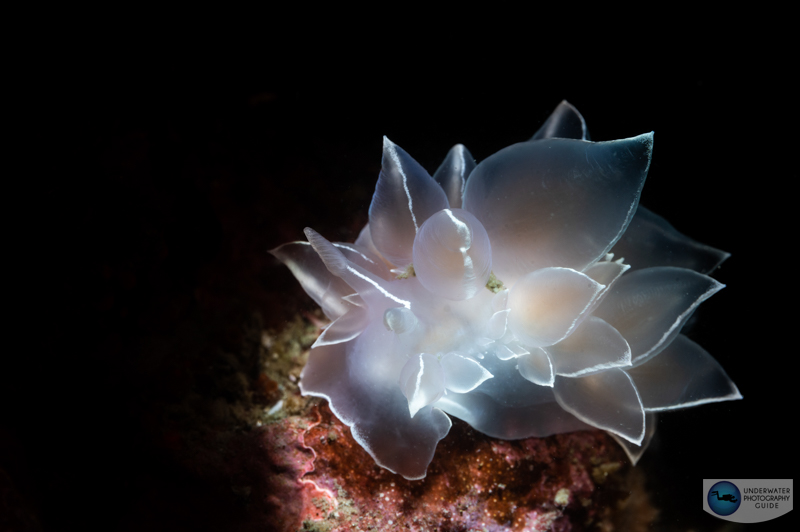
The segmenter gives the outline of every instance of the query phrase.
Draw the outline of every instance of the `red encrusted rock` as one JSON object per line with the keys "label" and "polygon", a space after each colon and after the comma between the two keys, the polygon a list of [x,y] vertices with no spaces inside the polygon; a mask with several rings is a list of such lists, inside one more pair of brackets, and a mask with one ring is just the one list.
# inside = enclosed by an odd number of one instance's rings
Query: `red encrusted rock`
{"label": "red encrusted rock", "polygon": [[467,532],[620,530],[633,532],[646,529],[657,515],[648,500],[641,472],[630,466],[622,449],[602,431],[588,431],[515,441],[492,439],[454,418],[450,434],[439,443],[425,479],[410,481],[376,465],[372,457],[354,440],[349,429],[332,414],[325,400],[300,396],[297,380],[318,329],[298,318],[279,333],[263,333],[258,341],[245,343],[257,350],[261,373],[249,379],[249,391],[241,392],[241,379],[221,379],[219,387],[236,401],[196,397],[179,407],[186,424],[179,428],[181,447],[170,450],[197,479],[228,487],[241,506],[226,518],[227,530],[292,532],[299,531],[331,532],[368,531]]}
{"label": "red encrusted rock", "polygon": [[[257,429],[269,458],[267,506],[274,511],[272,525],[276,531],[391,531],[518,531],[645,530],[657,514],[648,501],[641,473],[630,465],[620,447],[602,431],[587,431],[514,441],[497,440],[484,435],[456,419],[448,436],[440,442],[425,479],[412,482],[376,465],[371,456],[353,439],[349,429],[332,414],[326,402],[313,398],[290,415]],[[289,403],[299,406],[296,387],[292,387]]]}
{"label": "red encrusted rock", "polygon": [[[590,431],[516,441],[495,440],[478,433],[462,422],[456,421],[449,435],[440,443],[426,478],[419,481],[409,481],[378,466],[324,404],[310,408],[310,414],[318,419],[309,422],[306,431],[298,430],[298,418],[291,416],[271,426],[264,435],[273,456],[281,456],[296,479],[294,485],[286,475],[272,483],[282,491],[271,496],[281,510],[276,530],[325,530],[514,531],[645,530],[655,514],[644,493],[641,479],[631,467],[615,442],[602,432]],[[624,520],[628,523],[624,529],[615,526]],[[307,449],[308,453],[298,452],[299,447]]]}

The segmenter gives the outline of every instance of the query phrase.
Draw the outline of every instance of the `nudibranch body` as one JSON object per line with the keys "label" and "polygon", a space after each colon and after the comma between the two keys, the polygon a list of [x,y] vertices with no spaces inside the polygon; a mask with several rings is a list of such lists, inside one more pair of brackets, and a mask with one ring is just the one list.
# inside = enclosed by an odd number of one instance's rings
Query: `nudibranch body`
{"label": "nudibranch body", "polygon": [[291,271],[332,322],[313,345],[299,384],[303,394],[327,398],[335,415],[350,427],[355,438],[380,465],[409,479],[423,479],[438,442],[450,430],[452,414],[493,438],[514,439],[595,428],[608,431],[636,462],[653,434],[653,412],[741,398],[738,389],[711,355],[679,332],[697,306],[724,286],[707,275],[729,255],[685,237],[659,216],[638,205],[652,155],[653,133],[609,142],[591,142],[582,115],[564,101],[530,140],[509,146],[477,164],[463,145],[453,147],[433,177],[397,145],[385,138],[381,171],[369,211],[369,222],[354,243],[332,243],[307,227],[307,242],[289,242],[272,251]]}

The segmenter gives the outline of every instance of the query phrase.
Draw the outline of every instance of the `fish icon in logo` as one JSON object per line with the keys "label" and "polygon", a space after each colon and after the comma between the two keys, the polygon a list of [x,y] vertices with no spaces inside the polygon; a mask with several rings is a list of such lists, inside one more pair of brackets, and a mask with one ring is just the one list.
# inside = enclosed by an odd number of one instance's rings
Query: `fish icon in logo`
{"label": "fish icon in logo", "polygon": [[709,491],[707,497],[708,503],[711,510],[718,515],[723,516],[727,516],[733,513],[739,508],[741,501],[740,491],[736,485],[728,481],[721,481],[713,485]]}

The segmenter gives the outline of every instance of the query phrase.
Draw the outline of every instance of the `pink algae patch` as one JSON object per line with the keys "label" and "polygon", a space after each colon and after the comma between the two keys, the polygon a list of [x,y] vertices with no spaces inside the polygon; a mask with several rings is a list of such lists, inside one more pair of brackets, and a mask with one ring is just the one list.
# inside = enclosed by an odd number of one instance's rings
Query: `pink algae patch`
{"label": "pink algae patch", "polygon": [[323,520],[337,504],[334,494],[323,487],[318,486],[312,478],[306,478],[307,473],[314,471],[315,463],[315,450],[305,445],[304,440],[308,431],[315,423],[299,417],[292,416],[266,426],[259,432],[266,449],[267,462],[263,465],[267,469],[266,506],[272,524],[276,530],[295,530],[301,528],[303,520]]}
{"label": "pink algae patch", "polygon": [[[589,530],[616,520],[614,513],[629,495],[632,470],[618,445],[601,431],[589,431],[516,441],[502,441],[485,436],[456,420],[449,436],[440,442],[425,480],[409,481],[376,465],[372,458],[352,437],[348,428],[339,422],[324,403],[301,439],[314,454],[312,470],[306,462],[297,471],[307,470],[302,479],[309,491],[303,492],[305,512],[302,519],[306,530],[375,530],[478,531]],[[323,492],[339,500],[320,522],[319,498]],[[630,509],[647,517],[641,520],[644,525],[655,515],[648,503]],[[614,474],[593,478],[598,466]],[[310,508],[308,498],[317,499],[317,506]]]}

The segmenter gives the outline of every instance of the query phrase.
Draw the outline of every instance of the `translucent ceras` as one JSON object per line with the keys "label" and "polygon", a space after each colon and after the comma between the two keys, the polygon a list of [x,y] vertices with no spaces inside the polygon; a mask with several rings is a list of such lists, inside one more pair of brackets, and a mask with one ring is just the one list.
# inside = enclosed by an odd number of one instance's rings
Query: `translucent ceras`
{"label": "translucent ceras", "polygon": [[623,446],[634,463],[641,455],[654,431],[653,413],[742,397],[717,361],[679,331],[699,304],[724,286],[707,275],[729,255],[683,236],[661,217],[638,205],[652,155],[653,133],[607,142],[591,142],[582,115],[568,103],[563,101],[531,139],[502,149],[477,165],[465,146],[455,145],[432,177],[401,148],[385,138],[381,170],[369,212],[369,222],[354,243],[332,243],[308,227],[305,231],[308,242],[290,242],[271,252],[289,268],[331,321],[313,346],[299,384],[303,394],[327,399],[334,414],[351,428],[354,437],[380,465],[409,479],[423,479],[438,442],[449,432],[451,415],[496,438],[515,439],[596,428],[607,431]]}

